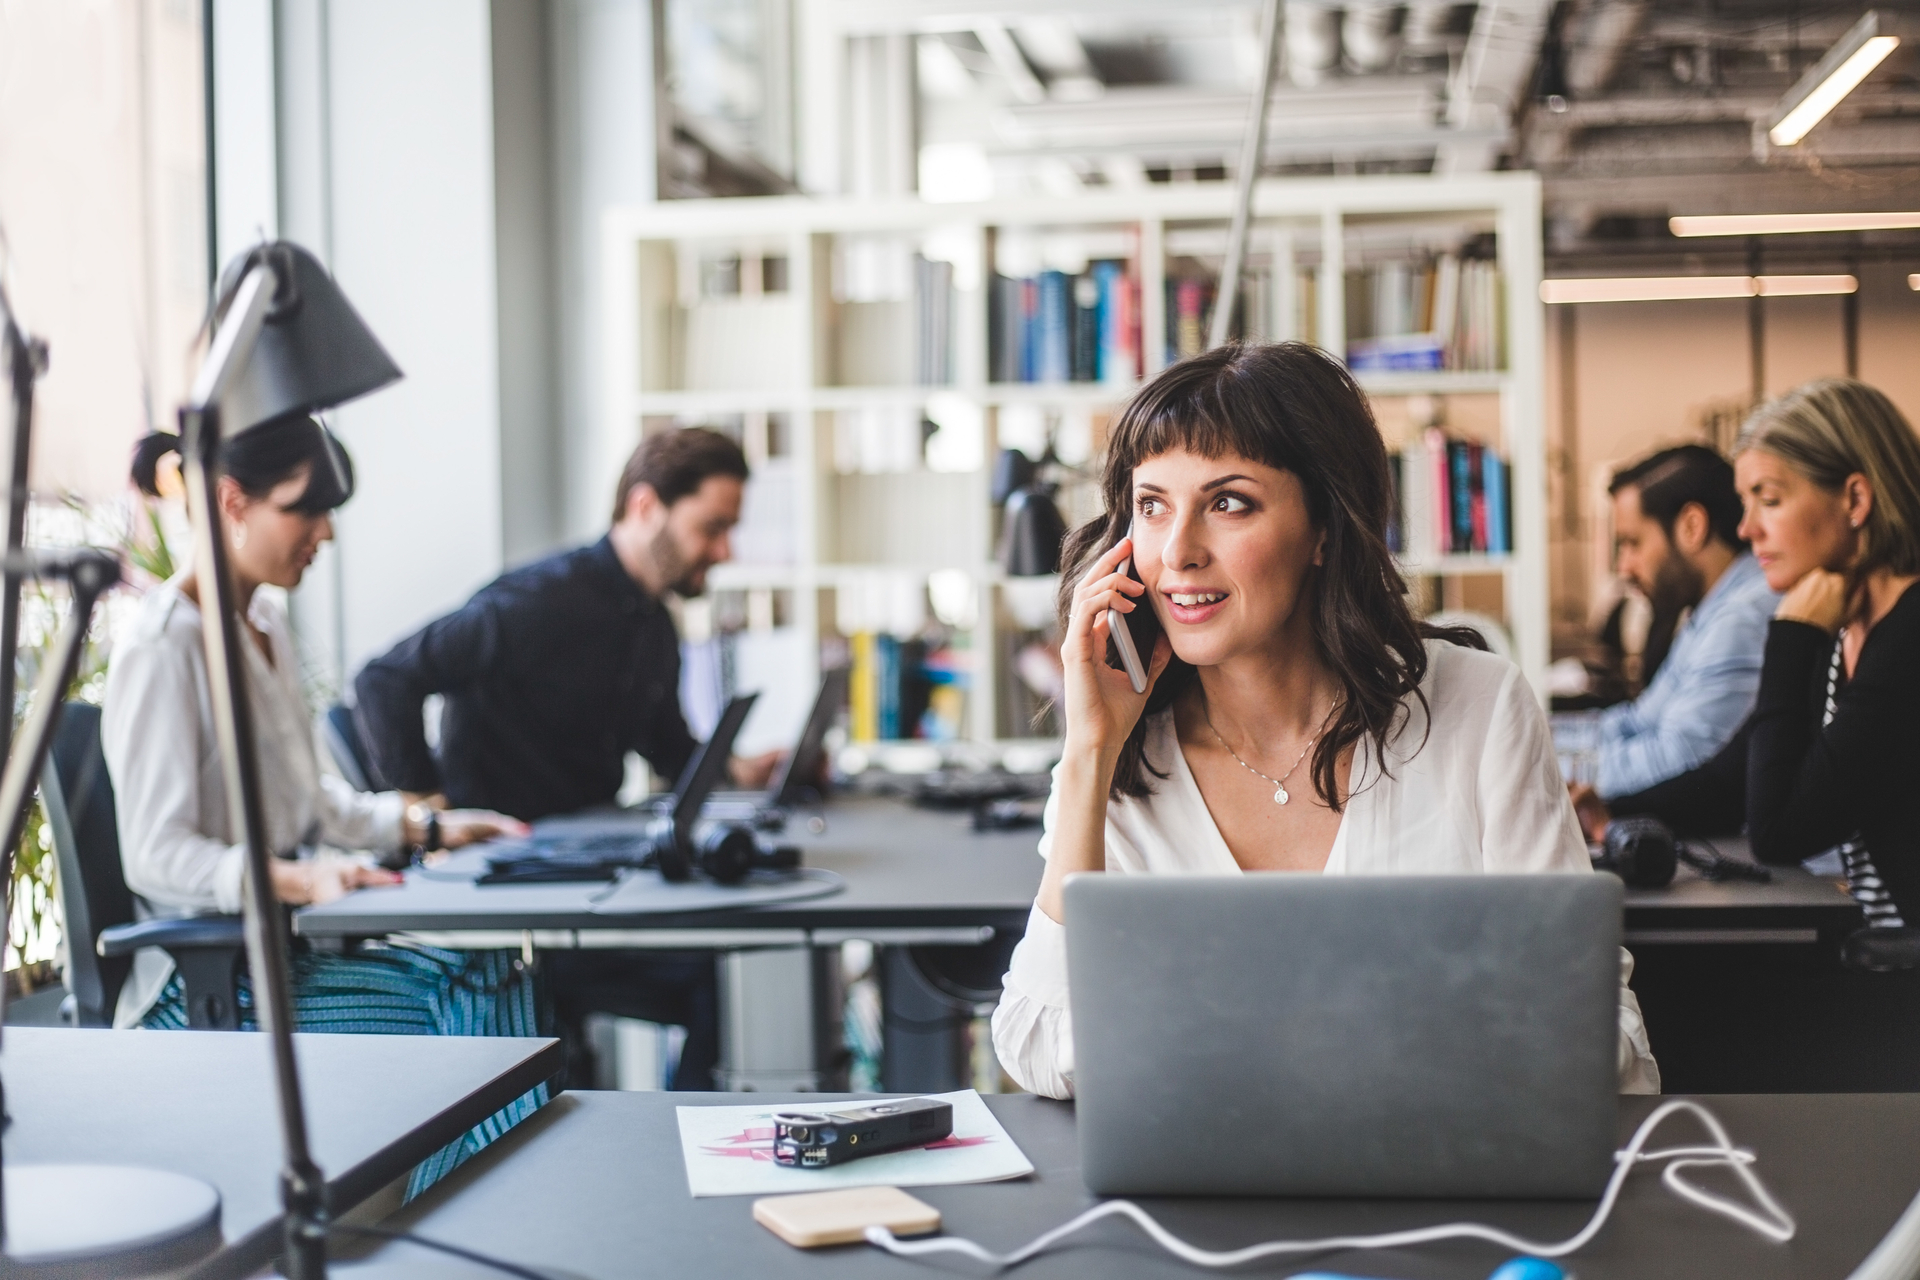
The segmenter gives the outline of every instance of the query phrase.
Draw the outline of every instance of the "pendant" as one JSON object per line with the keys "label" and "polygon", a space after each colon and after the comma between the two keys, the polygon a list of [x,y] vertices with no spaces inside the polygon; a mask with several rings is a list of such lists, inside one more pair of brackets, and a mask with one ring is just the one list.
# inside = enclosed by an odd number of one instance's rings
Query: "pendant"
{"label": "pendant", "polygon": [[1289,801],[1290,797],[1283,783],[1277,786],[1273,796],[1274,803],[1285,806]]}

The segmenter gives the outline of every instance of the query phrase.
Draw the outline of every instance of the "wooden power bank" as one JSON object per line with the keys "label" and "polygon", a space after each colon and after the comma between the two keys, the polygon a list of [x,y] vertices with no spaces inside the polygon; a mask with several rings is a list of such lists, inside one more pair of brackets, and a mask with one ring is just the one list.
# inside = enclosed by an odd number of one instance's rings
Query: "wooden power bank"
{"label": "wooden power bank", "polygon": [[867,1227],[884,1226],[900,1237],[938,1232],[942,1221],[939,1211],[895,1187],[863,1187],[756,1199],[752,1207],[754,1219],[792,1246],[807,1248],[862,1242]]}

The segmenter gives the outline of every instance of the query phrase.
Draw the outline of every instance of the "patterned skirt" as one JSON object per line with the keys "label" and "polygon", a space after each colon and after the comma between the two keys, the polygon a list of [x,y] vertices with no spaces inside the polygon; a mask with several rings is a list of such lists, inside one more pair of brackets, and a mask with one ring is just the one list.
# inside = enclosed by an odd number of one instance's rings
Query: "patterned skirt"
{"label": "patterned skirt", "polygon": [[[370,1034],[534,1036],[540,1034],[533,980],[514,953],[453,951],[369,941],[345,954],[318,952],[297,943],[289,958],[295,1029],[304,1032]],[[541,1084],[416,1166],[408,1182],[409,1201],[547,1102],[547,1087]],[[140,1024],[149,1029],[182,1030],[189,1028],[183,981],[175,973]],[[258,1030],[250,983],[243,971],[237,985],[238,1018],[242,1030]]]}

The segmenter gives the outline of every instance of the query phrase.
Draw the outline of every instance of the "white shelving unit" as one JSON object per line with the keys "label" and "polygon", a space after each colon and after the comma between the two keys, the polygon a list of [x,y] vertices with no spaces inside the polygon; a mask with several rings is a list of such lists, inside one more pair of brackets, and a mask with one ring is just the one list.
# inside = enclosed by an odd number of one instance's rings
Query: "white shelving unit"
{"label": "white shelving unit", "polygon": [[[645,430],[717,420],[740,426],[751,461],[789,457],[791,538],[776,562],[729,562],[712,575],[713,590],[784,593],[783,621],[805,637],[828,636],[834,628],[833,592],[854,589],[874,575],[964,574],[976,594],[965,737],[984,743],[1021,735],[1003,716],[1001,631],[1009,627],[1003,577],[993,558],[998,519],[989,499],[989,469],[1009,413],[1058,412],[1100,422],[1119,408],[1139,383],[996,383],[989,381],[988,310],[995,237],[1127,236],[1137,281],[1144,375],[1165,365],[1168,253],[1188,256],[1225,237],[1233,191],[1223,184],[959,205],[776,198],[670,202],[610,211],[603,224],[608,379],[600,454],[611,476]],[[1476,429],[1510,461],[1513,552],[1447,556],[1406,569],[1412,575],[1452,584],[1493,580],[1518,662],[1541,695],[1549,655],[1542,363],[1540,186],[1531,174],[1494,174],[1454,179],[1388,178],[1263,182],[1256,188],[1254,253],[1313,274],[1311,333],[1344,353],[1348,267],[1407,236],[1492,235],[1503,323],[1499,370],[1371,373],[1359,376],[1391,436],[1393,400],[1419,396],[1478,405]],[[914,386],[912,364],[885,385],[841,385],[837,373],[897,339],[887,315],[836,300],[836,245],[893,236],[953,263],[950,383]],[[925,413],[931,403],[979,421],[978,465],[968,470],[844,474],[835,467],[836,415],[867,410]],[[701,293],[700,272],[731,253],[741,259],[734,291],[719,299]],[[819,645],[802,643],[803,663],[818,664]],[[1462,587],[1423,593],[1458,603]],[[748,613],[764,622],[776,612],[764,601]],[[810,686],[818,665],[793,673]]]}

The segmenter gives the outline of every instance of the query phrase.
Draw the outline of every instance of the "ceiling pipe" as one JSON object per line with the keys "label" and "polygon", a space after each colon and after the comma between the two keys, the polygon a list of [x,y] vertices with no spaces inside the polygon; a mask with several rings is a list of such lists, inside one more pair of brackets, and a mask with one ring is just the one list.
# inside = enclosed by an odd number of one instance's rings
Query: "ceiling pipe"
{"label": "ceiling pipe", "polygon": [[1340,16],[1337,10],[1311,0],[1285,0],[1285,43],[1287,72],[1293,83],[1303,87],[1317,85],[1338,64],[1340,53]]}
{"label": "ceiling pipe", "polygon": [[1387,70],[1394,64],[1401,47],[1398,4],[1373,1],[1353,4],[1346,9],[1341,31],[1341,37],[1347,61],[1354,70],[1364,73],[1376,73]]}
{"label": "ceiling pipe", "polygon": [[1566,51],[1565,72],[1567,85],[1575,97],[1588,96],[1605,90],[1619,72],[1630,46],[1641,30],[1652,7],[1648,0],[1583,0],[1571,21]]}

